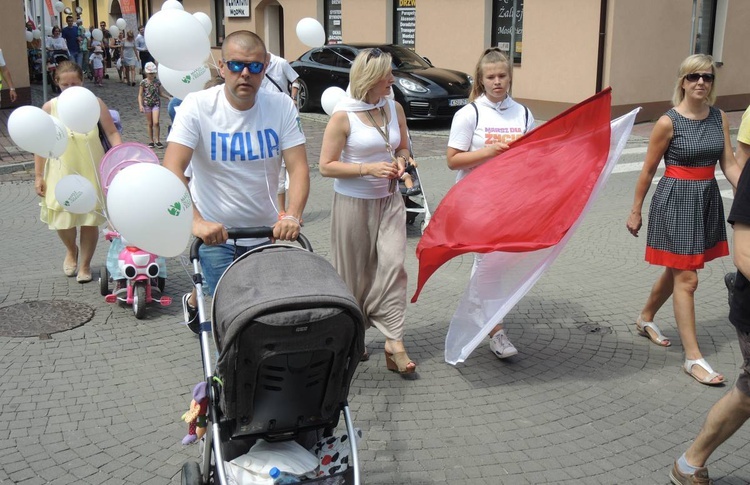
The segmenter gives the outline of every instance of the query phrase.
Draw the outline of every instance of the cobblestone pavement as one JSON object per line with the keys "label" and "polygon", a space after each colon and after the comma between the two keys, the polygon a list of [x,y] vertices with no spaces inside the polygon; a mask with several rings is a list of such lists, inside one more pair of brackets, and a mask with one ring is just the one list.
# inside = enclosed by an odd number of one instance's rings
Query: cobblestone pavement
{"label": "cobblestone pavement", "polygon": [[[702,386],[680,371],[683,357],[671,307],[665,307],[658,317],[663,331],[674,341],[671,348],[659,348],[636,334],[633,323],[659,270],[642,262],[645,238],[633,239],[623,227],[638,172],[625,170],[612,176],[605,191],[554,266],[506,318],[506,328],[520,354],[501,362],[482,344],[465,364],[454,367],[443,362],[443,345],[448,323],[467,281],[471,265],[470,255],[452,260],[430,279],[418,303],[408,305],[406,346],[419,365],[418,379],[403,379],[385,370],[382,336],[372,329],[365,336],[372,358],[360,366],[351,386],[350,403],[356,425],[365,431],[360,450],[366,484],[565,484],[668,483],[668,468],[696,434],[709,407],[729,389]],[[78,328],[52,334],[50,339],[0,337],[0,483],[37,484],[178,484],[181,463],[198,456],[197,446],[180,446],[187,426],[179,419],[190,403],[192,387],[202,378],[197,340],[180,323],[179,296],[191,287],[179,258],[170,260],[167,293],[177,301],[170,307],[149,307],[145,320],[135,320],[131,309],[106,304],[95,283],[82,285],[62,275],[63,245],[40,221],[30,171],[17,171],[23,155],[9,162],[7,131],[0,130],[5,175],[0,175],[0,307],[33,300],[68,300],[93,306],[94,318]],[[708,361],[734,384],[741,358],[733,328],[727,321],[726,291],[721,277],[733,267],[727,257],[701,270],[697,309],[699,343]],[[447,136],[444,125],[413,127],[414,144],[430,206],[433,210],[454,181],[443,160]],[[708,466],[717,484],[750,484],[748,426],[716,451]],[[327,257],[331,183],[313,170],[304,230],[317,252]],[[122,115],[126,140],[145,141],[145,128],[136,107],[136,89],[109,80],[97,93]],[[311,165],[316,166],[325,116],[303,114]],[[638,126],[620,166],[642,161],[649,126]],[[407,265],[413,293],[417,264],[413,253],[420,236],[417,226],[409,226]],[[104,262],[106,242],[102,239],[94,260]],[[732,114],[734,129],[740,115]]]}

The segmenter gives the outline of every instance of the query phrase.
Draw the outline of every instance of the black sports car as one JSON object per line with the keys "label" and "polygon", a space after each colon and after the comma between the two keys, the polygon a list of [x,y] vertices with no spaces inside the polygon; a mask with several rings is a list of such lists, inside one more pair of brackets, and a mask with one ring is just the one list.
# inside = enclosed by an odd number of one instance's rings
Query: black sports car
{"label": "black sports car", "polygon": [[440,119],[451,118],[458,109],[467,104],[472,82],[470,75],[459,71],[436,68],[429,61],[406,47],[395,45],[363,44],[336,44],[312,49],[290,64],[299,75],[299,99],[298,104],[301,111],[308,111],[320,106],[321,95],[328,87],[336,86],[344,89],[348,87],[350,66],[360,49],[376,47],[391,54],[393,61],[393,72],[395,79],[392,89],[396,100],[403,106],[407,119]]}

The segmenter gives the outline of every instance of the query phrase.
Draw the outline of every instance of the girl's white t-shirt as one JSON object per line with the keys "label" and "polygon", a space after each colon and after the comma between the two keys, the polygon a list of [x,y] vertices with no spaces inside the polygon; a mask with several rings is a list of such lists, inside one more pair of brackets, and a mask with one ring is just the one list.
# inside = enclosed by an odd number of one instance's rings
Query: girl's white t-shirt
{"label": "girl's white t-shirt", "polygon": [[[449,136],[448,146],[463,152],[479,150],[489,144],[501,142],[507,144],[521,137],[534,126],[534,119],[531,112],[508,96],[501,103],[493,103],[483,95],[474,101],[474,107],[470,104],[463,107],[454,115]],[[474,168],[458,170],[456,182],[465,177]]]}
{"label": "girl's white t-shirt", "polygon": [[277,221],[276,200],[282,151],[306,143],[298,113],[290,97],[286,95],[259,90],[253,108],[243,111],[237,110],[230,105],[224,93],[225,86],[221,85],[190,94],[182,102],[167,140],[194,149],[190,166],[192,170],[190,189],[193,200],[204,219],[223,224],[226,228],[261,226],[273,226]]}

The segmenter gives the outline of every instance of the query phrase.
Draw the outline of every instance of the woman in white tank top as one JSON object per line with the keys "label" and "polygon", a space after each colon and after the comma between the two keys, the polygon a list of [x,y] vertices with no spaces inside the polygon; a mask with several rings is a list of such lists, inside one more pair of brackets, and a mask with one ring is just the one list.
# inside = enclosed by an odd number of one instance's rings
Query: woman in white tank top
{"label": "woman in white tank top", "polygon": [[[354,61],[350,74],[350,94],[338,104],[325,130],[319,165],[322,176],[334,178],[334,196],[331,219],[332,262],[361,306],[367,326],[376,326],[387,338],[384,346],[387,369],[402,374],[410,374],[416,371],[416,364],[406,353],[403,342],[406,301],[406,272],[404,266],[406,245],[405,210],[402,198],[396,187],[410,157],[405,116],[401,106],[388,98],[394,80],[391,68],[391,56],[377,48],[362,50]],[[362,360],[369,358],[366,352]]]}

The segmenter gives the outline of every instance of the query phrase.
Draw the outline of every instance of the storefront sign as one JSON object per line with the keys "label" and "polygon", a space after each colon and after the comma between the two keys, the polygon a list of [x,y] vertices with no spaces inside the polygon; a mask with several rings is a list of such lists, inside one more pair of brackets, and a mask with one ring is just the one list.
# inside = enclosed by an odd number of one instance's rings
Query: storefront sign
{"label": "storefront sign", "polygon": [[416,0],[396,0],[396,9],[394,17],[394,24],[395,32],[394,39],[395,43],[413,49],[415,46],[416,20]]}
{"label": "storefront sign", "polygon": [[328,44],[337,44],[343,42],[342,33],[342,25],[341,4],[342,0],[326,0],[325,6],[326,34]]}
{"label": "storefront sign", "polygon": [[227,17],[250,17],[250,0],[224,0],[225,13]]}
{"label": "storefront sign", "polygon": [[521,63],[523,24],[523,0],[493,0],[493,45],[510,54],[512,28],[514,23],[513,12],[515,7],[515,35],[513,39],[515,44],[514,55],[514,63]]}

